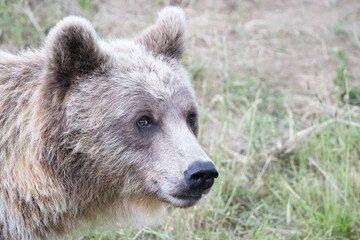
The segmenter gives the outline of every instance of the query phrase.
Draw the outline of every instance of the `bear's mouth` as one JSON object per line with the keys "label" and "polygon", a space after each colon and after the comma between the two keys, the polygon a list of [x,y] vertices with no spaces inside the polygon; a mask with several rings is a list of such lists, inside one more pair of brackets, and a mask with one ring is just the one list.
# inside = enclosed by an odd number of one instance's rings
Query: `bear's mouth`
{"label": "bear's mouth", "polygon": [[174,198],[181,200],[191,200],[189,201],[193,200],[197,201],[201,199],[202,195],[203,194],[185,194],[187,195],[181,194],[172,194],[174,195],[170,195]]}
{"label": "bear's mouth", "polygon": [[190,207],[194,205],[201,199],[202,195],[203,194],[193,194],[195,193],[190,194],[186,194],[180,193],[182,194],[174,194],[168,195],[167,199],[165,201],[171,204],[176,207],[185,208],[186,208]]}

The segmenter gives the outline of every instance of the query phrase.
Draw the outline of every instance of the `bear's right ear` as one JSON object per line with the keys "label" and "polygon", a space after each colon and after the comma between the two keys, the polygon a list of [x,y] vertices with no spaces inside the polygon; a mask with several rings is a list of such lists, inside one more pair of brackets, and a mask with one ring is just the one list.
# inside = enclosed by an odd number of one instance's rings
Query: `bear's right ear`
{"label": "bear's right ear", "polygon": [[47,71],[46,84],[49,91],[56,91],[60,90],[63,94],[70,87],[73,79],[78,76],[90,73],[98,68],[106,59],[106,54],[100,48],[97,36],[93,27],[88,21],[83,18],[74,16],[69,16],[60,21],[50,32],[46,42],[46,56],[47,60],[46,65]]}

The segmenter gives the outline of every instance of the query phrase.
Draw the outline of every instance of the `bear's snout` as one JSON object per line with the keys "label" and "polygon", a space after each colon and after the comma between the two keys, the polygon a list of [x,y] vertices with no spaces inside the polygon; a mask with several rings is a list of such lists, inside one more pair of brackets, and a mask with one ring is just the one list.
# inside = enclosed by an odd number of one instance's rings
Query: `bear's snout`
{"label": "bear's snout", "polygon": [[202,161],[194,161],[188,168],[184,173],[185,182],[186,182],[188,188],[197,192],[200,194],[204,193],[207,190],[212,187],[212,186],[214,182],[214,178],[218,178],[218,172],[215,167],[213,163],[209,161],[204,162]]}

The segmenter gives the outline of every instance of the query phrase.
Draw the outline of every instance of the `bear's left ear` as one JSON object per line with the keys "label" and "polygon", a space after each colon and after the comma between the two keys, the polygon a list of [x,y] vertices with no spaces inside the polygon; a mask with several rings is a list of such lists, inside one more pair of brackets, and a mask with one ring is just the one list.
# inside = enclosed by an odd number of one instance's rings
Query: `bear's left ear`
{"label": "bear's left ear", "polygon": [[137,38],[135,40],[143,45],[149,50],[153,52],[157,55],[164,55],[164,56],[180,60],[184,51],[184,47],[186,28],[185,16],[184,15],[183,10],[177,7],[166,7],[159,12],[158,19],[155,24],[147,29]]}
{"label": "bear's left ear", "polygon": [[48,75],[46,84],[50,89],[50,91],[56,91],[60,90],[65,94],[67,90],[71,85],[75,77],[85,74],[90,73],[98,68],[106,60],[106,56],[105,52],[101,50],[95,30],[89,22],[83,18],[74,16],[69,16],[60,21],[50,32],[47,38],[45,47],[47,60],[46,65]]}

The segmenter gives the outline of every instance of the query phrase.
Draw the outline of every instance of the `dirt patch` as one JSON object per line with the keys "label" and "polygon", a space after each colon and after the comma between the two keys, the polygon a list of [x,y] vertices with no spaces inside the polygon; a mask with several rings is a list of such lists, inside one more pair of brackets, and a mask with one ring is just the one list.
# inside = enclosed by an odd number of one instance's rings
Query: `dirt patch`
{"label": "dirt patch", "polygon": [[[173,4],[182,6],[187,14],[189,31],[189,49],[207,68],[207,76],[217,84],[223,84],[218,74],[226,67],[235,72],[251,69],[266,73],[269,77],[280,79],[283,85],[299,95],[311,95],[315,92],[325,99],[332,95],[334,87],[332,81],[336,74],[334,51],[344,50],[349,59],[349,66],[352,76],[350,84],[359,84],[360,68],[356,67],[360,62],[360,44],[359,39],[360,5],[359,1],[280,1],[213,1],[209,0],[191,1],[158,1],[156,5],[150,1],[125,1],[105,0],[98,3],[98,11],[94,18],[94,22],[104,35],[110,35],[114,37],[129,36],[147,26],[155,16],[157,11],[166,5]],[[229,66],[224,65],[225,57]]]}

